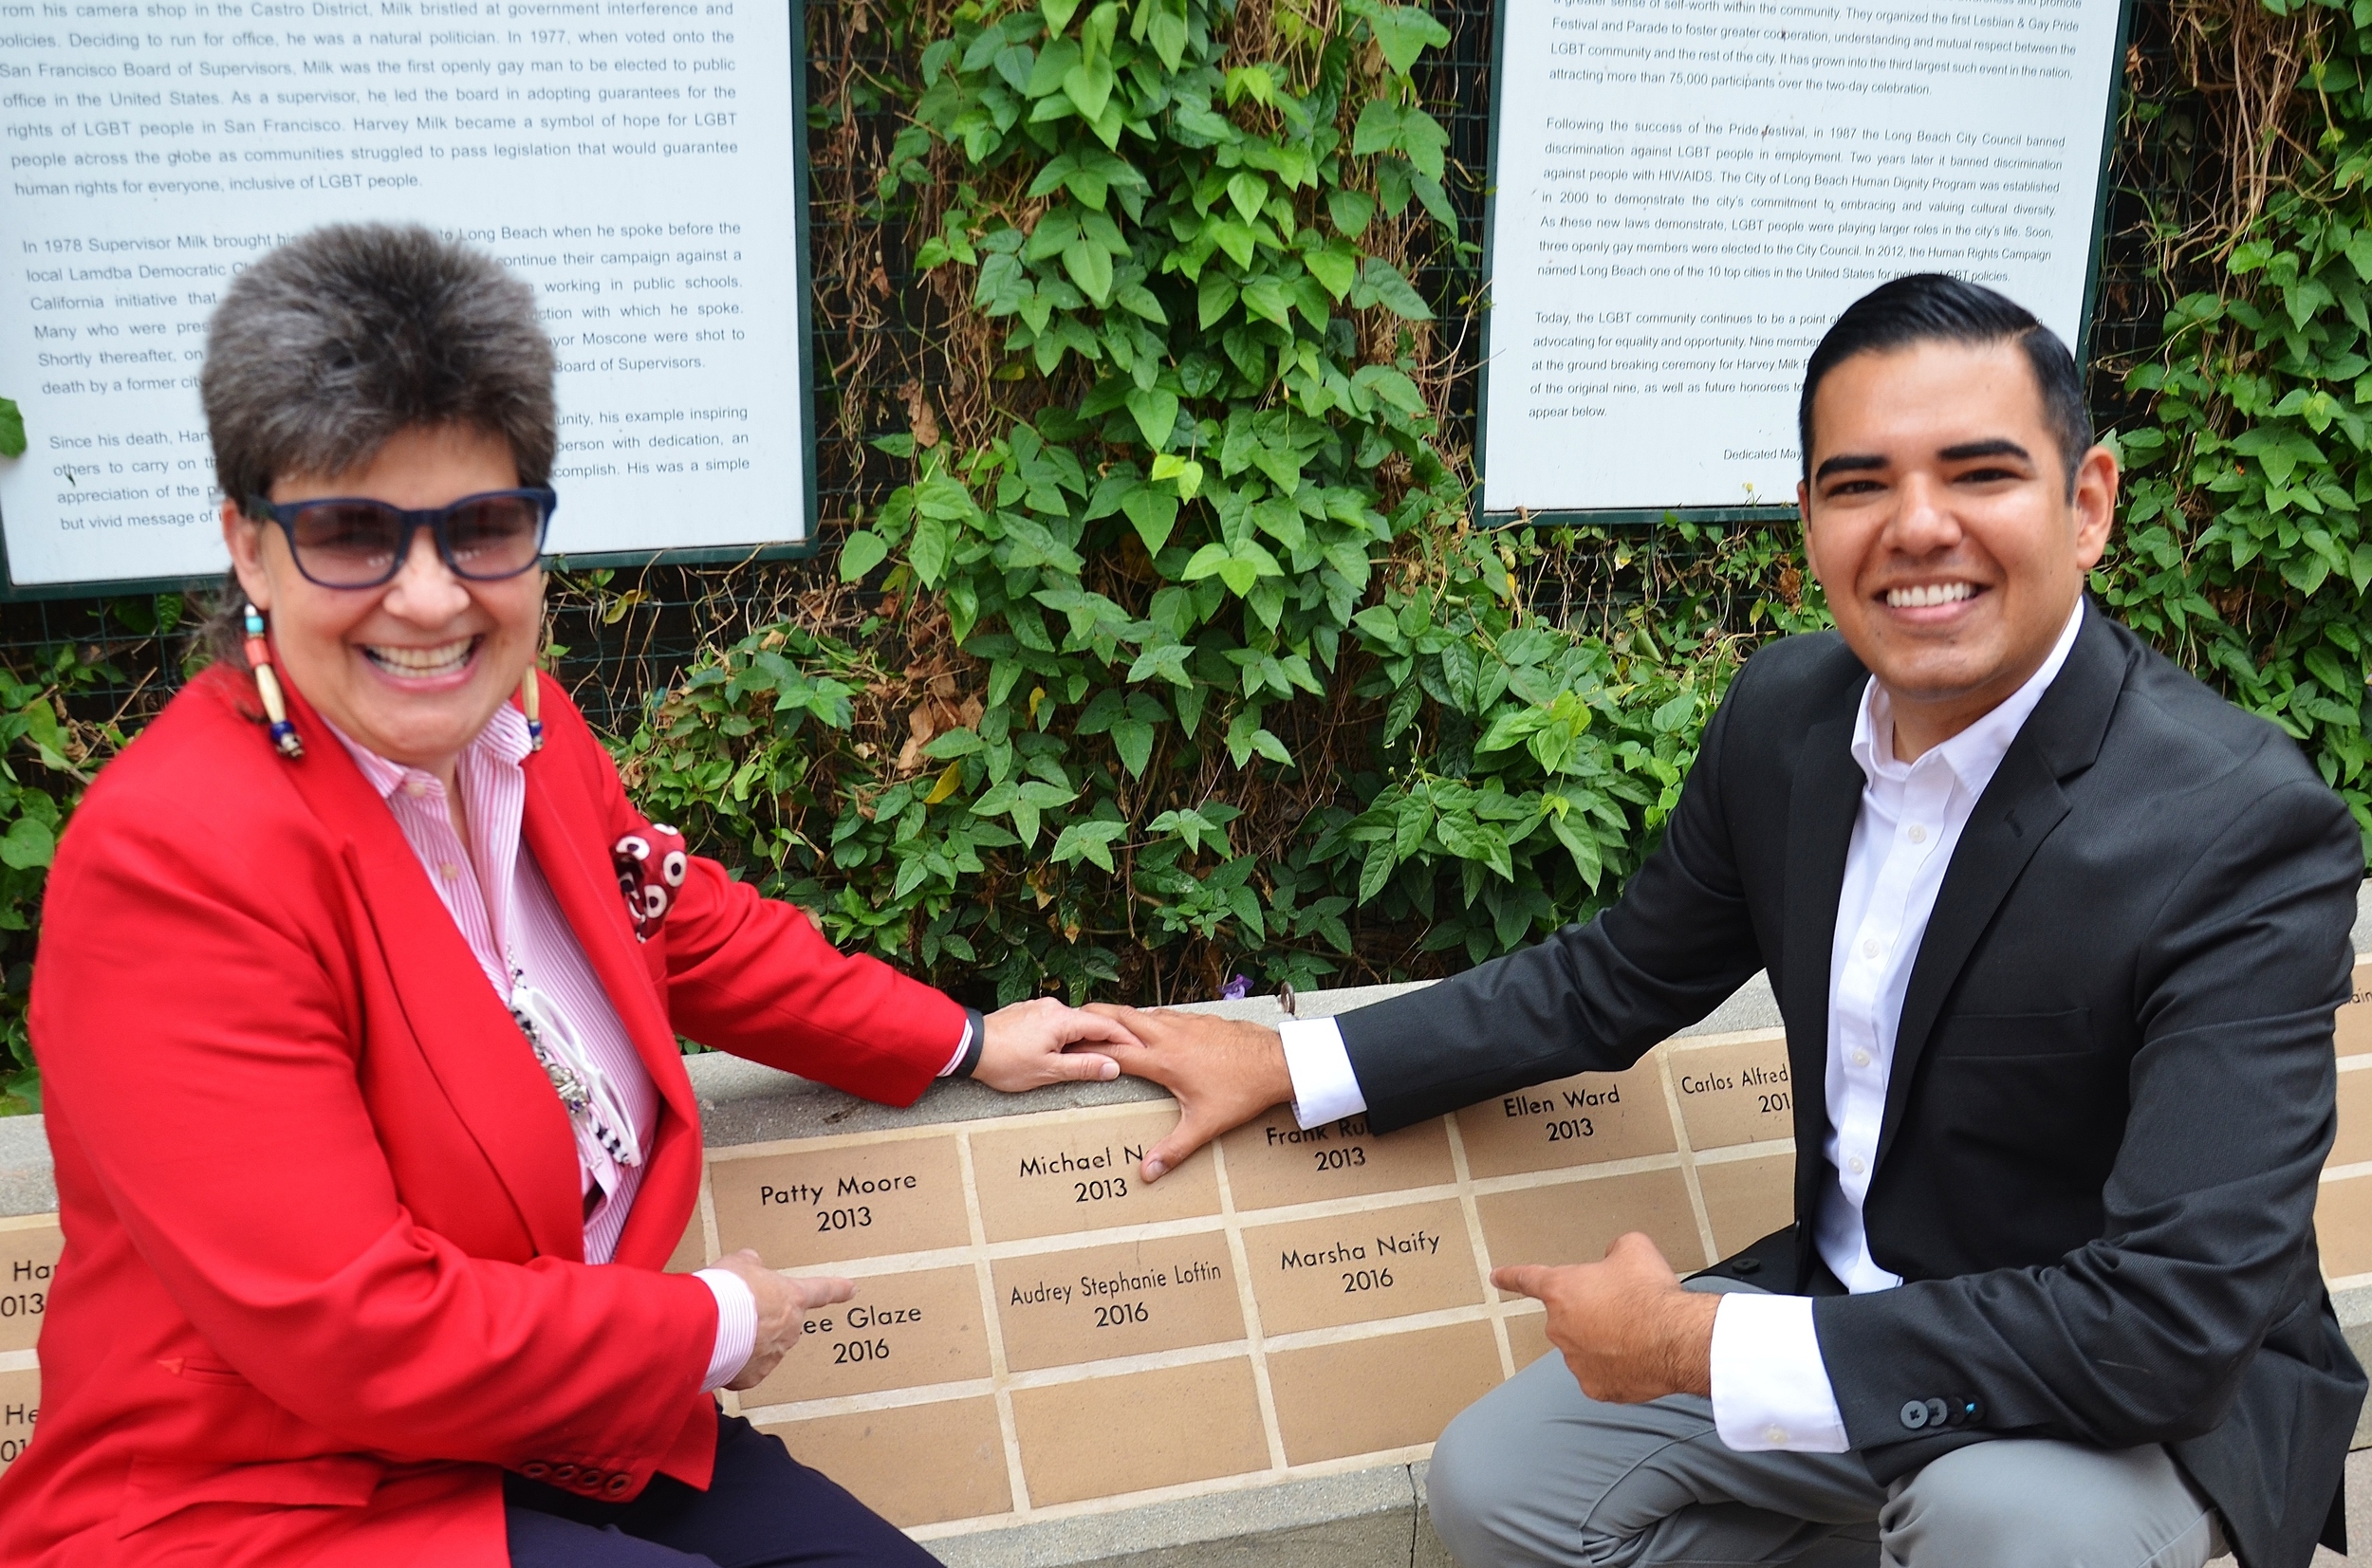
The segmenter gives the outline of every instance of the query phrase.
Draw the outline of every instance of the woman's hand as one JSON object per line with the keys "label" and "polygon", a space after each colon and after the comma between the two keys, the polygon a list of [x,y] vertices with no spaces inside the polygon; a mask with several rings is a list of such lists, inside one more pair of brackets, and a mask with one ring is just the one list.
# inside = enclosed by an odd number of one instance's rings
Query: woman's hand
{"label": "woman's hand", "polygon": [[750,1288],[757,1309],[757,1326],[752,1353],[747,1364],[725,1387],[736,1392],[752,1389],[770,1374],[801,1335],[806,1314],[815,1308],[847,1301],[854,1295],[854,1282],[838,1278],[787,1278],[766,1267],[755,1251],[746,1248],[723,1257],[711,1266],[733,1273]]}
{"label": "woman's hand", "polygon": [[1063,1081],[1107,1080],[1119,1077],[1120,1067],[1111,1057],[1069,1047],[1099,1042],[1125,1046],[1138,1043],[1123,1026],[1110,1019],[1067,1006],[1047,997],[1009,1005],[986,1017],[983,1049],[973,1078],[1003,1092],[1014,1093]]}

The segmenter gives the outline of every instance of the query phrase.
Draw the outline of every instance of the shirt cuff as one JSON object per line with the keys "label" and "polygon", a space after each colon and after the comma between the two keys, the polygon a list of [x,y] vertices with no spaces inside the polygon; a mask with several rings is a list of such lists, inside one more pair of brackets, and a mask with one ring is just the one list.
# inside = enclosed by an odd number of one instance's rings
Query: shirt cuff
{"label": "shirt cuff", "polygon": [[701,1392],[714,1391],[736,1377],[753,1355],[758,1316],[753,1296],[747,1283],[730,1270],[702,1269],[695,1275],[707,1285],[715,1298],[718,1319],[715,1342]]}
{"label": "shirt cuff", "polygon": [[1304,1130],[1365,1112],[1366,1103],[1337,1024],[1331,1017],[1306,1021],[1287,1019],[1278,1025],[1293,1094],[1293,1109],[1297,1124]]}
{"label": "shirt cuff", "polygon": [[951,1076],[960,1066],[971,1047],[973,1029],[969,1012],[967,1012],[964,1026],[951,1057],[936,1076],[942,1078]]}
{"label": "shirt cuff", "polygon": [[1820,1453],[1846,1452],[1850,1447],[1816,1337],[1811,1298],[1733,1291],[1719,1297],[1711,1353],[1712,1399],[1717,1435],[1733,1451],[1754,1452],[1783,1449]]}

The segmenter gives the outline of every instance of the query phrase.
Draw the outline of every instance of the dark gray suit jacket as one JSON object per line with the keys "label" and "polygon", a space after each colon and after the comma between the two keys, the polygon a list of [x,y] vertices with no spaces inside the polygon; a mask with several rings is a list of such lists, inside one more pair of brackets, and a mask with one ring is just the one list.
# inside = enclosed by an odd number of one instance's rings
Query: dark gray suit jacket
{"label": "dark gray suit jacket", "polygon": [[2341,1469],[2365,1386],[2323,1289],[2312,1228],[2318,1174],[2335,1133],[2332,1013],[2347,998],[2362,839],[2347,811],[2278,729],[2232,707],[2090,607],[2068,658],[2006,755],[1955,848],[1908,984],[1865,1219],[1873,1258],[1907,1282],[1897,1290],[1847,1297],[1815,1264],[1809,1222],[1826,1170],[1824,1082],[1830,944],[1862,777],[1847,750],[1867,672],[1833,633],[1785,639],[1755,654],[1715,714],[1661,845],[1601,918],[1430,988],[1340,1018],[1348,1054],[1380,1131],[1573,1072],[1621,1070],[1767,967],[1787,1023],[1797,1134],[1796,1227],[1762,1245],[1758,1283],[1816,1293],[1815,1328],[1850,1440],[1881,1483],[1990,1436],[2049,1436],[2110,1448],[2164,1443],[2218,1507],[2248,1568],[2306,1565],[2318,1537],[2342,1545]]}

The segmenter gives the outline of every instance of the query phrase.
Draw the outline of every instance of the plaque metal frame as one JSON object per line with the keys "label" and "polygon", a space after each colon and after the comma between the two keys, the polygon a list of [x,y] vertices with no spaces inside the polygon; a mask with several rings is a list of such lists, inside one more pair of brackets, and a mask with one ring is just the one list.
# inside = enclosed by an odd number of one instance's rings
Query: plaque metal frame
{"label": "plaque metal frame", "polygon": [[[635,569],[656,565],[710,565],[812,558],[821,552],[821,507],[817,477],[818,431],[812,369],[817,361],[812,324],[813,274],[812,269],[805,23],[806,0],[785,0],[788,12],[794,255],[802,284],[796,303],[795,347],[798,387],[795,403],[802,454],[800,510],[806,537],[795,541],[547,555],[546,569],[552,572],[604,568]],[[126,579],[92,579],[55,583],[17,584],[9,566],[5,529],[0,527],[0,603],[105,599],[174,592],[204,592],[221,585],[214,575]],[[30,450],[16,461],[31,461]]]}
{"label": "plaque metal frame", "polygon": [[[1487,472],[1492,367],[1492,289],[1495,265],[1502,94],[1508,8],[1521,0],[1493,0],[1481,287],[1480,359],[1476,397],[1474,456],[1476,478],[1472,507],[1478,527],[1529,525],[1781,524],[1798,520],[1793,502],[1760,507],[1584,507],[1483,509],[1481,474]],[[2124,66],[2136,0],[2120,0],[2099,151],[2092,226],[2075,357],[2079,367],[2087,365],[2100,291],[2116,129],[2124,90]]]}

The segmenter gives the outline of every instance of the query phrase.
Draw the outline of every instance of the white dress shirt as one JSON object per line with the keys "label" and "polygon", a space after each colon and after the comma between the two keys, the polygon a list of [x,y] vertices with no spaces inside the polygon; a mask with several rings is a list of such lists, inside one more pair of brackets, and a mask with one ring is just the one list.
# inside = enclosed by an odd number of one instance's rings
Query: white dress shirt
{"label": "white dress shirt", "polygon": [[[1966,729],[1906,765],[1894,756],[1891,702],[1873,677],[1859,707],[1850,749],[1866,779],[1848,852],[1832,943],[1824,1097],[1830,1129],[1822,1150],[1831,1172],[1817,1203],[1814,1229],[1819,1255],[1848,1290],[1858,1294],[1901,1283],[1871,1257],[1862,1217],[1875,1160],[1900,1009],[1916,957],[1958,838],[2012,741],[2064,664],[2083,621],[2081,600],[2044,663],[2014,693]],[[1734,1292],[1720,1297],[1712,1347],[1713,1402],[1718,1436],[1732,1449],[1843,1452],[1850,1447],[1817,1340],[1809,1298]],[[1306,1128],[1365,1110],[1364,1098],[1332,1019],[1281,1024],[1297,1120]]]}

